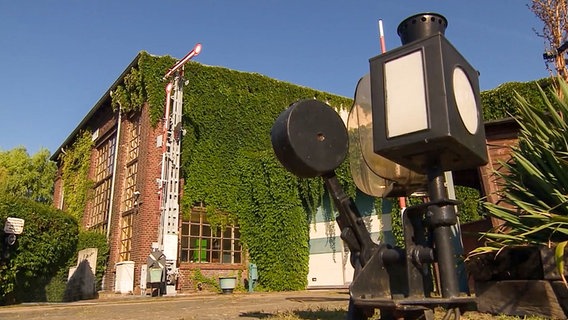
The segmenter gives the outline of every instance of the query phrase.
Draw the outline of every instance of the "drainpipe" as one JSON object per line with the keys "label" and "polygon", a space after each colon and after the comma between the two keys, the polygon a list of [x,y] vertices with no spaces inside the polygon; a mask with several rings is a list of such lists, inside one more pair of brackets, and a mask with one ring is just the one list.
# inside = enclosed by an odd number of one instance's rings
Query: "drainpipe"
{"label": "drainpipe", "polygon": [[[63,210],[64,206],[65,193],[63,177],[62,174],[60,178],[61,182],[61,191],[59,197],[58,209]],[[66,155],[66,153],[63,147],[60,150],[63,155]]]}
{"label": "drainpipe", "polygon": [[117,171],[117,163],[120,143],[121,123],[121,114],[122,114],[120,105],[119,103],[118,118],[117,130],[114,157],[113,164],[114,162],[113,171],[111,186],[111,192],[110,199],[109,212],[107,226],[107,231],[106,235],[107,241],[110,239],[110,235],[112,215],[114,208],[114,201],[115,187]]}

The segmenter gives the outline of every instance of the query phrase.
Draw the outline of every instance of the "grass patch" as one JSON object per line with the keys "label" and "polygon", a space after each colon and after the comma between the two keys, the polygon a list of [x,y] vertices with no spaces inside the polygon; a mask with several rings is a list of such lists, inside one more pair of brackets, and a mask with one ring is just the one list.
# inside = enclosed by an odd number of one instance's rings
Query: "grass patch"
{"label": "grass patch", "polygon": [[[275,320],[344,320],[347,314],[347,310],[341,309],[330,310],[324,309],[319,309],[315,310],[302,310],[273,314],[274,315],[266,314],[257,314],[258,319]],[[462,314],[460,319],[465,320],[545,320],[548,318],[536,316],[530,316],[522,317],[502,315],[493,315],[470,311]],[[435,309],[435,320],[442,320],[445,314],[445,310],[441,309]],[[377,314],[368,320],[380,320],[380,315],[377,311]]]}

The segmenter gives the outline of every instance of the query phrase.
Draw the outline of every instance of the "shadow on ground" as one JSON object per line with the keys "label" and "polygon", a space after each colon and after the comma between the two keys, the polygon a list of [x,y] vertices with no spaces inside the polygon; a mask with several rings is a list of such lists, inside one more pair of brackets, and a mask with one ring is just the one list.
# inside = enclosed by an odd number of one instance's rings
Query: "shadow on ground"
{"label": "shadow on ground", "polygon": [[[286,314],[294,315],[296,317],[293,319],[312,320],[324,319],[331,320],[341,320],[345,319],[346,315],[346,311],[342,310],[311,310],[309,311],[296,311],[285,313]],[[248,318],[265,319],[274,318],[276,315],[272,313],[258,312],[248,312],[246,313],[241,313],[240,317]]]}

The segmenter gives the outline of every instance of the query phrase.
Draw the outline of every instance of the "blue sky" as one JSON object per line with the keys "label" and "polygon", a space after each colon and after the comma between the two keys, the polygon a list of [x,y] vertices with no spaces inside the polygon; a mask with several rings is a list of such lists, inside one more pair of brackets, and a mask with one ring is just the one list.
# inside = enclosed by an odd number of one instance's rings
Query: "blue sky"
{"label": "blue sky", "polygon": [[534,80],[548,76],[542,56],[545,44],[532,29],[542,30],[542,24],[527,7],[528,0],[476,0],[432,1],[370,0],[349,1],[329,0],[261,0],[191,1],[171,0],[159,1],[135,0],[105,1],[48,0],[26,1],[0,0],[0,150],[5,151],[23,145],[31,155],[43,147],[54,152],[141,50],[157,55],[170,55],[181,59],[199,41],[204,49],[194,60],[204,64],[263,74],[273,78],[349,97],[353,96],[356,83],[369,70],[368,59],[379,53],[378,20],[383,20],[387,50],[401,45],[395,29],[404,18],[420,12],[436,12],[445,16],[449,23],[445,36],[480,73],[481,90],[491,89],[505,82]]}

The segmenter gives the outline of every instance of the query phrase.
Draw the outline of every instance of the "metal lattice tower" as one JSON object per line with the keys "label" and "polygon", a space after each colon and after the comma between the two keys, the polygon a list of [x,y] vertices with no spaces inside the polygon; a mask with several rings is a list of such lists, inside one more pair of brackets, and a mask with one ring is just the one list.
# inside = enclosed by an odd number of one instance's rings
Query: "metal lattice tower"
{"label": "metal lattice tower", "polygon": [[159,180],[160,198],[160,210],[161,214],[159,227],[158,242],[159,249],[163,251],[166,258],[166,293],[175,295],[175,286],[177,281],[178,269],[177,265],[178,257],[178,247],[179,205],[181,149],[183,97],[184,73],[184,64],[201,51],[201,45],[197,44],[194,49],[172,67],[163,78],[168,80],[173,74],[173,81],[169,82],[166,88],[166,101],[164,123],[164,129],[162,137],[162,161],[161,176]]}

